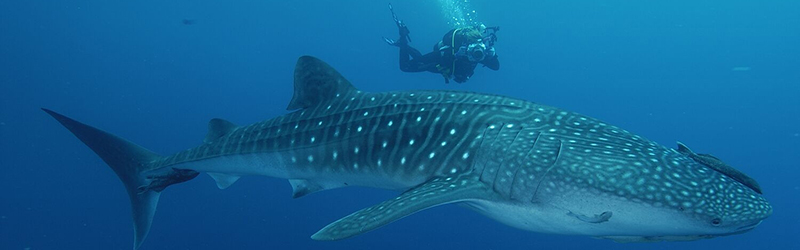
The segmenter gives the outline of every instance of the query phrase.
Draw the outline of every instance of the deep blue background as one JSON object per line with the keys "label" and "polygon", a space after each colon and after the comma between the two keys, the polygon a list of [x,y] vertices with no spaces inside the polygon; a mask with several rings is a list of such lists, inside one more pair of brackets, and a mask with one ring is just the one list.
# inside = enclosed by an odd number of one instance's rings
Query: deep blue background
{"label": "deep blue background", "polygon": [[[428,210],[356,238],[333,242],[314,242],[309,236],[337,218],[397,194],[390,191],[355,188],[332,190],[291,200],[287,181],[260,177],[245,177],[227,190],[218,190],[206,175],[185,184],[173,186],[164,193],[151,232],[142,249],[673,249],[799,249],[800,228],[800,169],[800,0],[742,0],[601,1],[585,0],[506,1],[474,0],[471,4],[481,22],[501,26],[497,48],[503,68],[496,72],[479,68],[469,83],[444,85],[439,75],[401,73],[397,67],[397,49],[382,42],[380,36],[396,36],[396,30],[383,1],[255,1],[200,1],[0,0],[0,207],[0,249],[131,249],[132,233],[128,200],[117,177],[97,156],[39,108],[44,106],[121,136],[165,155],[199,144],[206,132],[206,121],[217,116],[243,125],[283,114],[291,95],[293,66],[298,55],[314,55],[330,63],[362,90],[456,89],[507,95],[580,112],[607,121],[671,147],[679,139],[697,151],[712,153],[758,180],[774,207],[774,215],[751,233],[709,240],[675,243],[621,244],[586,237],[539,234],[510,228],[453,204]],[[413,45],[426,52],[451,27],[438,0],[395,1],[395,9],[412,30]],[[183,25],[181,19],[196,19],[195,25]]]}

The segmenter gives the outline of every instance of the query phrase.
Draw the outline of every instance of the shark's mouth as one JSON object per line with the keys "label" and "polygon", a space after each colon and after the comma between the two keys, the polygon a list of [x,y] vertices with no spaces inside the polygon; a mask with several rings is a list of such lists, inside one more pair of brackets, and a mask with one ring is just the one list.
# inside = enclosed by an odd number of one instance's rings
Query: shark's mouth
{"label": "shark's mouth", "polygon": [[747,232],[753,229],[759,225],[760,225],[762,221],[761,220],[755,223],[739,227],[740,228],[737,228],[735,232],[730,234],[739,234]]}
{"label": "shark's mouth", "polygon": [[690,241],[725,236],[740,234],[745,233],[755,228],[760,225],[762,221],[738,227],[735,231],[728,233],[719,234],[699,235],[673,236],[651,236],[639,237],[625,236],[603,237],[604,238],[610,239],[614,240],[618,242],[646,242],[669,241]]}
{"label": "shark's mouth", "polygon": [[707,239],[716,237],[721,235],[686,235],[682,236],[610,236],[598,237],[596,238],[609,239],[619,243],[635,243],[650,242],[673,241],[691,241],[703,239]]}

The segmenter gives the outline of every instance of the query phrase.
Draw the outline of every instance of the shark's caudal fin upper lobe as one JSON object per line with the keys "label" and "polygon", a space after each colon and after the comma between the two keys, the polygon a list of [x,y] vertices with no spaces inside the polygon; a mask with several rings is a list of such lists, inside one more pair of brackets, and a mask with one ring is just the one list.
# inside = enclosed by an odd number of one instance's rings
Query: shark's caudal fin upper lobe
{"label": "shark's caudal fin upper lobe", "polygon": [[139,191],[139,187],[149,184],[146,176],[142,174],[150,162],[157,160],[160,156],[140,146],[114,135],[82,123],[47,109],[42,109],[53,117],[89,147],[108,164],[122,181],[130,198],[134,223],[134,249],[138,248],[148,234],[160,195],[160,193],[152,190]]}

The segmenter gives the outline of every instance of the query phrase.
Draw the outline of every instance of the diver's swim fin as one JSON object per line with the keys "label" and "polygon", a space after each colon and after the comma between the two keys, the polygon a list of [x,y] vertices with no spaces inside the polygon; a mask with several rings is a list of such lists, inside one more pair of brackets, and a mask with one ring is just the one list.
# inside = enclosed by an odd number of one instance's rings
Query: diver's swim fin
{"label": "diver's swim fin", "polygon": [[392,14],[393,19],[398,27],[399,31],[400,38],[397,40],[401,40],[406,39],[410,44],[411,40],[411,39],[409,35],[410,33],[409,29],[407,27],[402,21],[398,19],[395,13],[391,4],[390,2],[388,5],[389,9]]}
{"label": "diver's swim fin", "polygon": [[388,44],[392,46],[397,46],[399,47],[398,41],[396,41],[393,39],[388,38],[384,37],[382,37],[384,41]]}

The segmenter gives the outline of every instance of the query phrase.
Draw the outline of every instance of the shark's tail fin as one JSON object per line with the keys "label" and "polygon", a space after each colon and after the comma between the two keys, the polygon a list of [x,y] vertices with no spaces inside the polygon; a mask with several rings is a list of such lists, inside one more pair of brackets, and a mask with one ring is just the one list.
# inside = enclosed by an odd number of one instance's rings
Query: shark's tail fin
{"label": "shark's tail fin", "polygon": [[130,198],[134,223],[134,249],[138,248],[148,234],[160,195],[160,193],[152,190],[142,190],[138,187],[147,186],[150,182],[142,172],[148,169],[150,163],[162,157],[140,146],[114,135],[82,123],[47,109],[42,109],[53,117],[90,148],[111,167],[123,183]]}

